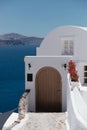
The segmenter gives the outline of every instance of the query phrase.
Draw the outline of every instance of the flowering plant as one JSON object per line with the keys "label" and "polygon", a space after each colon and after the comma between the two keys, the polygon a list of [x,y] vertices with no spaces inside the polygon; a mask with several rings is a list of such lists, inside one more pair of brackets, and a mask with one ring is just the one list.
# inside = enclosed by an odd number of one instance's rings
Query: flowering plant
{"label": "flowering plant", "polygon": [[79,77],[77,73],[76,66],[75,62],[74,62],[71,60],[68,64],[68,71],[70,74],[71,81],[75,81],[76,82],[77,81],[78,83],[78,79]]}

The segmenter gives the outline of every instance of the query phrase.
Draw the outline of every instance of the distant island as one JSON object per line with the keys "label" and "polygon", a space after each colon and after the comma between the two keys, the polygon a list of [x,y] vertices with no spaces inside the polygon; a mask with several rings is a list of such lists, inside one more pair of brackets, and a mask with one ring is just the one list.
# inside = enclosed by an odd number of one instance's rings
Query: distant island
{"label": "distant island", "polygon": [[3,45],[35,45],[39,46],[42,41],[44,38],[32,37],[25,36],[20,34],[14,33],[10,33],[8,34],[0,35],[0,46]]}

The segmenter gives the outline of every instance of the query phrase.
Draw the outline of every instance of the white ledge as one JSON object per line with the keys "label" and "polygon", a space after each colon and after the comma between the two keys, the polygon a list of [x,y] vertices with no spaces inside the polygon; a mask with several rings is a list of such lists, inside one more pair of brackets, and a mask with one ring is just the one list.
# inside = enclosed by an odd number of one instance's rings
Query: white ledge
{"label": "white ledge", "polygon": [[83,86],[82,85],[79,89],[80,91],[84,91],[87,92],[87,87]]}

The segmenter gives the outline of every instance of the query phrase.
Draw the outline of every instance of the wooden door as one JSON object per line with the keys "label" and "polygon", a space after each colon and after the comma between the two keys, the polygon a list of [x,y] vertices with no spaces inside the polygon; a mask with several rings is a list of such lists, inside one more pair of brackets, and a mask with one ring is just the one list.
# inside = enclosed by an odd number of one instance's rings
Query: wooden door
{"label": "wooden door", "polygon": [[55,69],[51,67],[45,67],[41,69],[37,72],[36,79],[36,111],[39,112],[59,112],[63,110],[61,110],[62,108],[62,88],[61,77],[58,71]]}

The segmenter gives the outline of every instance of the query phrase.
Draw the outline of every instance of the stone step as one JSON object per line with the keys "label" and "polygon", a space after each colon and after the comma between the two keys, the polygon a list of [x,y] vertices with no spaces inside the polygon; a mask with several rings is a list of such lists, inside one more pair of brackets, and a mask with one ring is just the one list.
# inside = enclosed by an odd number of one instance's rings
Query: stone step
{"label": "stone step", "polygon": [[30,130],[67,130],[66,123],[65,124],[66,117],[66,113],[28,113],[29,117],[29,121],[27,123],[27,128]]}

